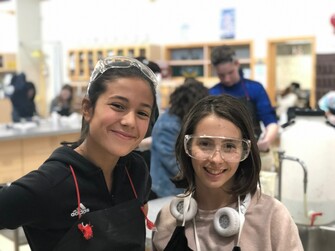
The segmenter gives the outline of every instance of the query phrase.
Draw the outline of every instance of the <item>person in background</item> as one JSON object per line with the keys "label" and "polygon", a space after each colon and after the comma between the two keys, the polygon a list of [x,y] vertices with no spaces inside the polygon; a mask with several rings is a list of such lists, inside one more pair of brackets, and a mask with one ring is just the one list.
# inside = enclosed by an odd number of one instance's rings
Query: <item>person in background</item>
{"label": "person in background", "polygon": [[178,172],[179,168],[177,162],[174,150],[176,140],[180,130],[182,120],[191,107],[202,98],[208,95],[208,88],[203,85],[203,83],[193,78],[186,78],[184,83],[175,89],[171,94],[169,100],[169,108],[164,113],[160,115],[153,128],[152,134],[151,157],[151,167],[150,172],[152,179],[152,192],[158,197],[163,197],[180,194],[184,191],[181,189],[177,189],[171,180]]}
{"label": "person in background", "polygon": [[[76,142],[69,142],[55,150],[47,160],[36,170],[31,172],[7,186],[0,187],[0,228],[14,229],[22,225],[32,251],[80,250],[85,251],[111,250],[144,251],[146,235],[145,230],[145,222],[148,209],[147,204],[151,186],[151,178],[145,162],[142,157],[133,151],[145,136],[150,123],[154,118],[154,112],[156,108],[156,88],[157,80],[155,74],[146,66],[132,58],[117,56],[99,60],[91,75],[86,94],[82,101],[82,125],[80,139]],[[147,218],[148,228],[152,226]]]}
{"label": "person in background", "polygon": [[329,122],[330,123],[335,126],[335,91],[333,90],[331,90],[321,97],[318,102],[318,105],[321,110],[325,111],[325,115],[327,119]]}
{"label": "person in background", "polygon": [[[209,89],[209,93],[212,95],[228,94],[239,98],[247,107],[252,117],[255,136],[257,140],[257,144],[261,153],[262,159],[264,159],[262,167],[265,170],[273,169],[274,161],[271,150],[271,146],[277,138],[279,128],[275,110],[272,106],[269,98],[262,84],[256,81],[244,78],[240,71],[240,65],[235,52],[231,47],[225,45],[223,46],[216,47],[212,50],[211,57],[211,62],[216,72],[220,82]],[[264,130],[261,129],[263,125]],[[270,159],[269,154],[271,154]]]}
{"label": "person in background", "polygon": [[[151,158],[151,154],[150,149],[152,141],[152,136],[151,138],[152,130],[152,129],[158,117],[160,112],[159,109],[160,100],[159,96],[159,92],[157,92],[156,95],[157,104],[156,109],[154,112],[154,115],[155,119],[151,121],[147,132],[145,137],[139,145],[136,150],[145,160],[150,170],[151,164],[150,162]],[[145,57],[137,57],[135,58],[151,69],[155,74],[157,78],[157,83],[159,84],[161,78],[160,73],[161,75],[161,70],[158,64],[152,61],[150,61]]]}
{"label": "person in background", "polygon": [[63,85],[59,94],[59,95],[54,98],[51,103],[50,108],[50,114],[53,112],[57,112],[59,115],[64,116],[70,116],[74,110],[73,109],[73,88],[70,84],[66,84],[64,85]]}
{"label": "person in background", "polygon": [[10,93],[7,93],[7,96],[9,96],[12,104],[12,122],[32,121],[34,117],[39,115],[37,111],[35,102],[36,90],[34,83],[26,80],[26,76],[23,72],[18,74],[14,74],[11,80],[10,86],[12,87]]}
{"label": "person in background", "polygon": [[279,118],[280,124],[281,125],[282,125],[292,120],[295,116],[295,111],[294,111],[298,104],[298,100],[299,98],[298,93],[300,89],[300,84],[296,82],[293,82],[281,92],[277,99],[277,103],[278,105],[276,109],[276,113]]}
{"label": "person in background", "polygon": [[177,141],[175,151],[180,171],[173,181],[180,187],[185,189],[185,194],[176,197],[168,204],[163,207],[158,214],[156,221],[157,232],[153,233],[152,243],[154,251],[189,250],[203,251],[207,250],[278,251],[284,251],[289,250],[304,251],[299,235],[298,229],[286,207],[278,200],[263,193],[260,188],[260,177],[261,163],[251,117],[245,105],[236,98],[230,95],[223,94],[219,96],[208,96],[196,103],[186,116],[182,125]]}

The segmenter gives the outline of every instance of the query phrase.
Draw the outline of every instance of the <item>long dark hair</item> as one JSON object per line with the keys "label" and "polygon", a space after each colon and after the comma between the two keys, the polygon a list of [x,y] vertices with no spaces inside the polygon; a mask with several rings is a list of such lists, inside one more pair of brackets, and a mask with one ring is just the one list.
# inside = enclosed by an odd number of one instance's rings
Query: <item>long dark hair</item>
{"label": "long dark hair", "polygon": [[[103,94],[107,89],[107,84],[113,84],[112,81],[116,79],[122,78],[133,77],[140,78],[146,81],[149,85],[151,89],[154,100],[151,117],[150,119],[151,121],[155,119],[155,112],[153,112],[157,110],[156,94],[155,83],[154,83],[142,73],[142,71],[136,67],[132,66],[128,68],[111,68],[107,70],[102,74],[95,80],[89,84],[89,87],[86,95],[84,99],[88,100],[90,105],[93,109],[93,113],[94,112],[97,100],[98,100],[99,96]],[[83,117],[82,120],[81,134],[79,140],[76,142],[72,143],[73,147],[79,146],[86,138],[88,134],[89,130],[89,124]]]}

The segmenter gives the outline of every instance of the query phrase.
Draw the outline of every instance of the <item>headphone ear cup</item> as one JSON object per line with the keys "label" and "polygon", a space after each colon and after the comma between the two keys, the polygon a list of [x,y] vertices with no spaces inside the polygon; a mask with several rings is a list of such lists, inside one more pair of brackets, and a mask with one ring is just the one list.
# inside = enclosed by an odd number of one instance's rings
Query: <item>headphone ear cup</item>
{"label": "headphone ear cup", "polygon": [[[174,198],[170,203],[170,211],[171,213],[177,220],[182,221],[184,220],[183,211],[184,202],[184,198],[178,198]],[[188,221],[194,218],[197,212],[197,202],[192,198],[190,198],[190,204],[189,208],[186,213],[185,217],[185,221]],[[189,199],[187,198],[185,198],[185,199]]]}
{"label": "headphone ear cup", "polygon": [[215,213],[214,218],[214,228],[218,234],[224,237],[228,237],[237,234],[239,230],[240,224],[239,216],[238,212],[234,209],[229,207],[225,207],[220,209]]}

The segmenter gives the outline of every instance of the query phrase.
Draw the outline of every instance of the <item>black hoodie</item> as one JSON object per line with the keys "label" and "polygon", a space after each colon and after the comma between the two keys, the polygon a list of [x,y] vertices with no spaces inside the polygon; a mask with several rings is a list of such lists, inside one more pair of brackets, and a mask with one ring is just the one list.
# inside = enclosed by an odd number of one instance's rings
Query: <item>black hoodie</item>
{"label": "black hoodie", "polygon": [[32,250],[37,251],[45,251],[52,250],[58,242],[71,227],[78,218],[78,204],[74,180],[69,167],[72,166],[76,176],[80,193],[81,209],[81,214],[111,207],[118,204],[134,199],[135,197],[125,170],[125,166],[128,170],[139,200],[141,204],[145,204],[148,200],[151,186],[151,181],[147,167],[142,157],[135,153],[131,153],[126,156],[120,158],[113,172],[113,185],[111,194],[109,192],[101,169],[67,146],[62,146],[54,151],[50,157],[44,162],[38,170],[33,171],[14,182],[9,186],[0,188],[0,229],[5,228],[12,229],[23,226],[28,241]]}
{"label": "black hoodie", "polygon": [[[36,90],[35,86],[32,82],[26,81],[26,77],[24,73],[21,73],[17,75],[14,75],[11,81],[11,85],[15,86],[14,87],[14,92],[10,97],[11,103],[12,101],[13,109],[18,114],[16,115],[20,118],[30,118],[37,114],[37,112],[36,107],[34,99],[36,94]],[[14,122],[19,122],[19,118],[13,118]]]}

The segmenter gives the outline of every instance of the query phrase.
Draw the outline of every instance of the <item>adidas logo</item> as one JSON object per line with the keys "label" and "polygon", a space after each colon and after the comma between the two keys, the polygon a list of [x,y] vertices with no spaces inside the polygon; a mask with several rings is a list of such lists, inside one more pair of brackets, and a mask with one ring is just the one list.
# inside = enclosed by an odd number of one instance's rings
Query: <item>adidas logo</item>
{"label": "adidas logo", "polygon": [[[80,212],[82,216],[84,214],[90,212],[90,209],[85,207],[81,202],[80,205]],[[79,216],[78,215],[78,208],[77,208],[71,213],[71,217]]]}

